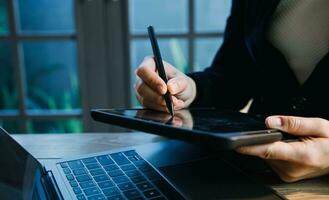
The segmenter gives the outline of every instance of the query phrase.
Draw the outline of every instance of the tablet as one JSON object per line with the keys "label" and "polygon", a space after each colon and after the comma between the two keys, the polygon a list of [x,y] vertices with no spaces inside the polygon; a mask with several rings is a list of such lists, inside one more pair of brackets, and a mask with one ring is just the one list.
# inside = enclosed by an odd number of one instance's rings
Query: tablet
{"label": "tablet", "polygon": [[172,138],[212,145],[221,149],[233,149],[242,146],[267,143],[282,140],[282,134],[278,130],[270,129],[266,129],[264,117],[248,114],[238,112],[226,111],[213,108],[190,108],[176,111],[174,118],[168,113],[145,109],[92,109],[91,114],[93,119],[102,122],[127,128]]}

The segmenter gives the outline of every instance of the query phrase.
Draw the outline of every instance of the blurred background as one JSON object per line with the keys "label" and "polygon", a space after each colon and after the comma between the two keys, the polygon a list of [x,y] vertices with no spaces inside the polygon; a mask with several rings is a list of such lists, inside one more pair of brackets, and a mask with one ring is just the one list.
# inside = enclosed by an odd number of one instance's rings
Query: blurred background
{"label": "blurred background", "polygon": [[92,121],[89,115],[91,108],[122,108],[139,106],[134,94],[133,85],[136,79],[134,72],[144,57],[152,53],[146,30],[148,25],[154,25],[157,34],[163,58],[184,72],[198,71],[210,65],[215,54],[222,42],[223,33],[231,5],[231,0],[36,0],[0,0],[0,125],[11,133],[72,133],[116,131],[120,129]]}

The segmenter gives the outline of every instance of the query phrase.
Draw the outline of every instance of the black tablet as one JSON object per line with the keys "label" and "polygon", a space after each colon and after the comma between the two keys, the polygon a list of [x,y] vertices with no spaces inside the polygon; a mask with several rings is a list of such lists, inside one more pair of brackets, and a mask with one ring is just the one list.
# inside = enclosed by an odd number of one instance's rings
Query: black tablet
{"label": "black tablet", "polygon": [[146,109],[95,109],[91,111],[92,118],[97,121],[132,129],[173,138],[196,142],[200,142],[204,144],[214,145],[216,147],[226,149],[232,149],[241,146],[274,142],[282,139],[282,133],[273,129],[267,129],[264,123],[265,119],[264,117],[236,112],[220,110],[212,108],[193,108],[176,111],[174,117],[167,113]]}

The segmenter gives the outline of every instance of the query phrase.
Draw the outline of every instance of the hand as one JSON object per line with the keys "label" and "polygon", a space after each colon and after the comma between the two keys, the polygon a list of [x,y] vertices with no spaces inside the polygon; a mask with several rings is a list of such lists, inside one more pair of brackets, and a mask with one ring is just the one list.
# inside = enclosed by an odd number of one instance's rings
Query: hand
{"label": "hand", "polygon": [[271,116],[266,119],[266,125],[270,128],[274,128],[300,137],[300,141],[286,142],[281,141],[268,144],[243,147],[236,150],[243,154],[257,156],[265,159],[272,168],[280,177],[283,181],[292,182],[304,179],[320,176],[329,173],[329,121],[319,118],[306,118],[287,116]]}
{"label": "hand", "polygon": [[196,88],[195,83],[192,79],[181,72],[168,63],[164,62],[164,67],[167,74],[168,80],[167,84],[163,81],[157,73],[155,63],[153,57],[146,57],[136,71],[136,73],[139,79],[135,85],[136,95],[141,104],[146,107],[156,110],[163,111],[168,111],[163,96],[167,91],[172,95],[172,99],[175,111],[187,107],[192,103],[195,98],[196,94]]}

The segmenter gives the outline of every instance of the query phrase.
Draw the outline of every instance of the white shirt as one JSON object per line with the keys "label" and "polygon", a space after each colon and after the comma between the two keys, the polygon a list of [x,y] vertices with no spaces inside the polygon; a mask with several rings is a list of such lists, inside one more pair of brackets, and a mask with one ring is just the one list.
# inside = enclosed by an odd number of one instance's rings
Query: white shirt
{"label": "white shirt", "polygon": [[274,14],[268,30],[268,39],[285,57],[288,63],[295,74],[300,84],[303,84],[311,74],[315,67],[328,52],[329,50],[329,0],[281,0]]}

